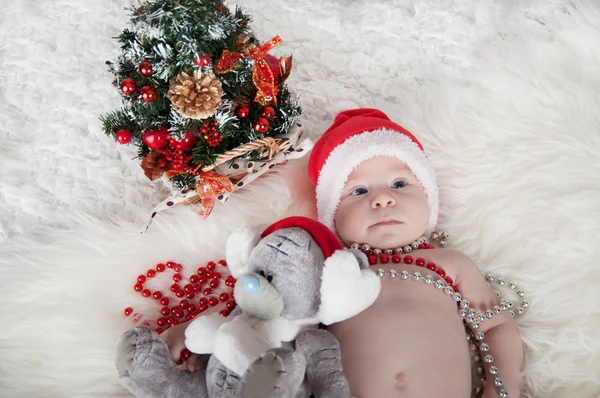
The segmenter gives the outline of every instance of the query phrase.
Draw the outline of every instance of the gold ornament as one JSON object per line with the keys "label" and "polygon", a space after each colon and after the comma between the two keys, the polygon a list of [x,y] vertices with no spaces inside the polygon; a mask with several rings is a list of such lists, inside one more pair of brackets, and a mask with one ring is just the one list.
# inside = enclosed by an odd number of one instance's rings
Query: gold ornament
{"label": "gold ornament", "polygon": [[171,101],[173,109],[183,116],[188,118],[200,120],[213,116],[221,102],[221,98],[223,94],[222,83],[214,74],[204,74],[200,70],[196,70],[191,76],[182,71],[171,83],[168,92],[168,97]]}

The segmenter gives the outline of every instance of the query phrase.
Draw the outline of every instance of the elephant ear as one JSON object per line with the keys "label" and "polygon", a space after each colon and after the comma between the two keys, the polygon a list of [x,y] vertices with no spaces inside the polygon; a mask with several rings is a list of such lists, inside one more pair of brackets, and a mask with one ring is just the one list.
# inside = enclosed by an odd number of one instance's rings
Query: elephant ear
{"label": "elephant ear", "polygon": [[233,277],[237,278],[247,272],[248,268],[248,262],[251,252],[261,239],[260,229],[257,227],[244,227],[230,235],[227,241],[225,255],[228,266]]}
{"label": "elephant ear", "polygon": [[334,252],[325,262],[322,275],[321,294],[321,303],[317,317],[322,324],[329,325],[348,319],[360,313],[372,305],[378,296],[381,288],[381,279],[369,269],[361,266],[364,254],[345,249]]}

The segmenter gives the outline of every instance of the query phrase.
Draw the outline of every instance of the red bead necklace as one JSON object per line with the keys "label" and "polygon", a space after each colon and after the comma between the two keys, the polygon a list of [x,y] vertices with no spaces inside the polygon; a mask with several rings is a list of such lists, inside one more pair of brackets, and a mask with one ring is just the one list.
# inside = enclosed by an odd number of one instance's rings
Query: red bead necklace
{"label": "red bead necklace", "polygon": [[[144,321],[142,325],[155,327],[156,332],[160,334],[169,328],[178,324],[182,321],[190,321],[210,307],[216,307],[221,301],[226,307],[220,311],[220,315],[226,317],[236,306],[233,291],[236,281],[234,277],[229,275],[223,280],[223,274],[217,270],[217,265],[225,269],[228,265],[223,259],[216,263],[210,260],[205,267],[198,267],[197,272],[188,277],[188,283],[183,286],[182,265],[171,261],[157,264],[155,268],[148,269],[145,275],[139,275],[133,288],[145,298],[154,299],[161,305],[157,307],[159,314],[153,322],[154,326],[148,321]],[[153,291],[144,287],[144,283],[168,269],[173,269],[173,279],[174,283],[169,287],[174,296],[169,297],[160,290]],[[128,307],[123,311],[126,316],[133,316],[133,320],[136,324],[142,317],[142,314],[134,312],[133,307]]]}
{"label": "red bead necklace", "polygon": [[416,241],[409,250],[404,249],[402,254],[397,252],[397,250],[390,249],[384,250],[371,247],[367,245],[361,245],[355,244],[350,247],[361,250],[366,255],[371,266],[375,265],[379,263],[384,264],[391,262],[397,264],[403,262],[406,264],[411,264],[415,263],[417,266],[424,267],[436,273],[445,280],[448,285],[456,292],[459,290],[454,286],[454,282],[451,277],[447,276],[445,270],[437,265],[433,262],[426,262],[424,258],[420,257],[414,259],[412,255],[405,253],[409,253],[413,250],[422,249],[420,250],[435,249],[435,247],[427,242],[422,242]]}

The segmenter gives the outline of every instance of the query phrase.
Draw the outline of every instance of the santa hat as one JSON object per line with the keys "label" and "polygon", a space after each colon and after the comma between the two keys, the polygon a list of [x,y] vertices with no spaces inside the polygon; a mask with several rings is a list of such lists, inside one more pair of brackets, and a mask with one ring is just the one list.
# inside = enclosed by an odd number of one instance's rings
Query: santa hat
{"label": "santa hat", "polygon": [[321,303],[316,317],[319,322],[327,325],[345,320],[361,312],[370,306],[378,296],[380,289],[380,278],[367,268],[361,269],[358,256],[365,256],[361,253],[344,249],[339,240],[330,229],[318,221],[304,217],[289,217],[274,223],[261,233],[250,229],[241,230],[231,235],[227,242],[226,249],[226,259],[233,276],[237,278],[248,271],[248,261],[251,251],[261,239],[266,237],[278,230],[289,228],[301,228],[308,232],[320,247],[325,258],[321,279],[320,299]]}
{"label": "santa hat", "polygon": [[362,108],[342,112],[338,114],[332,126],[322,135],[313,148],[309,163],[309,175],[316,187],[316,195],[319,220],[335,232],[335,215],[346,182],[350,174],[359,164],[376,156],[386,156],[395,157],[404,162],[416,177],[427,195],[429,207],[429,215],[428,232],[433,232],[437,223],[439,208],[439,195],[435,175],[427,159],[422,145],[410,132],[390,120],[387,115],[376,109]]}

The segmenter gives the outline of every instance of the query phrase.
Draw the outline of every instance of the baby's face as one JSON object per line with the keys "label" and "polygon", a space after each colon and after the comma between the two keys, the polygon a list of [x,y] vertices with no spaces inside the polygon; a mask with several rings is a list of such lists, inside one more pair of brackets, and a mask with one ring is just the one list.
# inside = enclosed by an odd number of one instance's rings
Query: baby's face
{"label": "baby's face", "polygon": [[421,185],[405,163],[394,157],[377,156],[362,163],[349,175],[335,217],[336,228],[340,237],[348,246],[353,243],[368,244],[372,247],[387,249],[407,245],[420,237],[427,230],[429,218],[429,210],[427,197]]}

